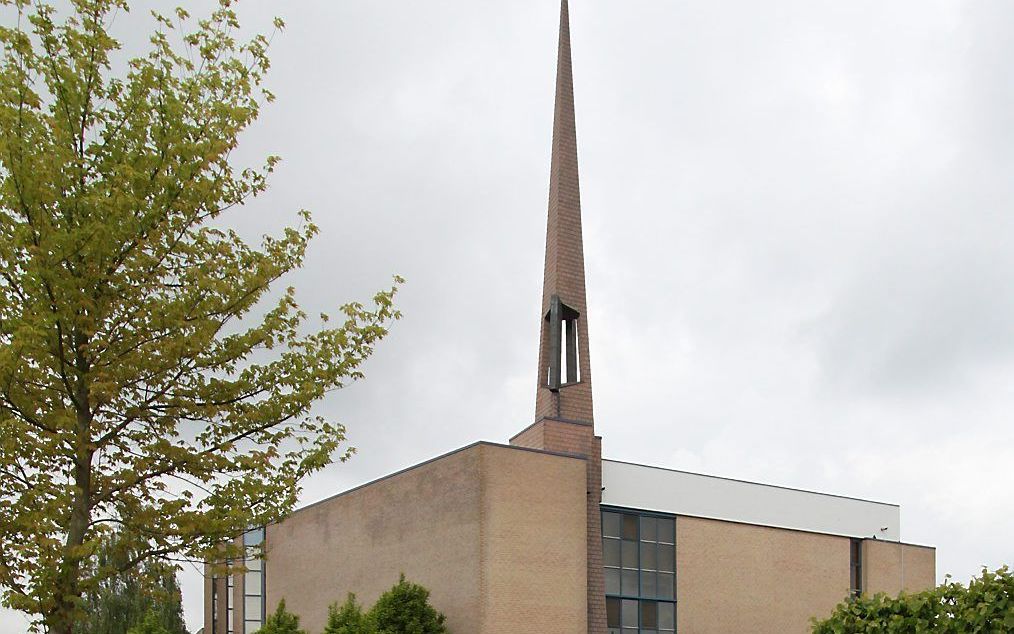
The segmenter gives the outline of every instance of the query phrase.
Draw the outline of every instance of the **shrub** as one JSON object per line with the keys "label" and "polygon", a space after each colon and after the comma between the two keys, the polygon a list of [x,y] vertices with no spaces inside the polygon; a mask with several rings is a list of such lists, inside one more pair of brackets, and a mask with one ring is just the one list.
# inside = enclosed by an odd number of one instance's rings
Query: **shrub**
{"label": "shrub", "polygon": [[1014,574],[1005,566],[994,572],[983,570],[982,576],[971,581],[968,587],[949,581],[934,589],[914,594],[903,594],[895,599],[882,594],[871,597],[862,597],[842,603],[828,619],[822,621],[814,620],[813,634],[934,634],[997,633],[1014,631]]}
{"label": "shrub", "polygon": [[285,607],[285,602],[283,598],[274,614],[268,615],[263,626],[258,632],[258,634],[306,634],[306,632],[299,627],[299,616],[287,611]]}
{"label": "shrub", "polygon": [[376,631],[363,612],[361,607],[357,602],[354,594],[349,593],[346,602],[339,607],[337,603],[333,604],[329,607],[328,620],[324,630],[324,634],[371,634]]}
{"label": "shrub", "polygon": [[368,613],[368,620],[376,629],[377,634],[444,634],[448,631],[444,625],[445,617],[429,604],[429,591],[421,585],[407,582],[403,573],[398,583],[380,597]]}

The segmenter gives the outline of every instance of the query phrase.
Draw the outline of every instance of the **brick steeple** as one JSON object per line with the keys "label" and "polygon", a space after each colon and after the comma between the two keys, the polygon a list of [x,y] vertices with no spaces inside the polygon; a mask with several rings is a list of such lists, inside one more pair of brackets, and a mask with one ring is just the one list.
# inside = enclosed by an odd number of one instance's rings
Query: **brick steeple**
{"label": "brick steeple", "polygon": [[590,362],[575,117],[568,2],[563,0],[561,12],[546,244],[539,365],[536,405],[536,419],[544,417],[568,419],[591,423],[593,419]]}
{"label": "brick steeple", "polygon": [[511,439],[513,445],[576,455],[586,459],[587,548],[587,633],[606,634],[607,626],[602,558],[601,513],[601,438],[595,435],[593,423],[592,392],[575,120],[568,1],[562,0],[545,258],[535,422]]}

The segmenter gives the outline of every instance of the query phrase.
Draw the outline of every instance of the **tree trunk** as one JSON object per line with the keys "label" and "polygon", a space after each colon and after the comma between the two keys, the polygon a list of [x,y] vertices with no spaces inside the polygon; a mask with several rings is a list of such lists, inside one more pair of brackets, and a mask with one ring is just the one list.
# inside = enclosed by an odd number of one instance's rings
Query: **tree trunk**
{"label": "tree trunk", "polygon": [[91,409],[88,379],[89,363],[80,355],[88,339],[83,337],[73,337],[78,375],[72,400],[77,411],[74,464],[73,471],[74,491],[64,550],[64,556],[54,585],[53,608],[46,622],[50,634],[73,634],[80,601],[83,594],[80,584],[81,568],[86,559],[82,548],[89,525],[92,500],[92,460],[94,452],[92,447],[91,428],[93,417]]}

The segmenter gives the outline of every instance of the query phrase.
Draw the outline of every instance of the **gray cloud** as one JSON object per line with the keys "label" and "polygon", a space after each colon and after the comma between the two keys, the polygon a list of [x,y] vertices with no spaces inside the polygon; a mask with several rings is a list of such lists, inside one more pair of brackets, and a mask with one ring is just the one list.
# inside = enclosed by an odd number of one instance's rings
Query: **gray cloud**
{"label": "gray cloud", "polygon": [[[1011,430],[1014,302],[1011,166],[1014,161],[1014,43],[1008,37],[1014,6],[1000,0],[956,1],[723,3],[574,2],[572,16],[597,426],[612,457],[902,503],[905,540],[938,545],[938,571],[962,578],[1012,560],[1014,436]],[[369,364],[367,380],[328,398],[322,409],[346,422],[359,455],[307,482],[302,499],[311,501],[481,438],[503,440],[532,420],[558,5],[554,2],[269,2],[248,0],[242,7],[248,26],[265,27],[281,12],[289,27],[275,42],[272,86],[279,98],[247,137],[239,159],[252,162],[271,152],[285,158],[267,195],[231,219],[251,237],[294,221],[296,208],[311,208],[322,231],[303,270],[291,278],[310,314],[374,292],[398,272],[410,280],[400,301],[406,317]],[[184,575],[188,619],[197,627],[201,599],[197,576]],[[138,9],[117,27],[140,34],[148,21]],[[0,632],[22,631],[14,617],[3,617]]]}

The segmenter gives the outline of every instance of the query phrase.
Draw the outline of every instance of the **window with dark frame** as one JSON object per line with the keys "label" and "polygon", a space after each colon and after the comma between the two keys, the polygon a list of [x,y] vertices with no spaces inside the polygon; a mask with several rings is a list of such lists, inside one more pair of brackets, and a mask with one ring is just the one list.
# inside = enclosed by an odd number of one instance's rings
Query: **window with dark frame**
{"label": "window with dark frame", "polygon": [[264,563],[261,552],[263,547],[264,537],[264,527],[249,530],[244,536],[245,557],[244,562],[246,570],[244,577],[244,634],[255,634],[263,625],[265,617],[265,578]]}
{"label": "window with dark frame", "polygon": [[606,593],[607,623],[609,634],[667,634],[676,631],[675,540],[675,517],[608,510],[602,512],[603,558]]}
{"label": "window with dark frame", "polygon": [[218,630],[218,609],[219,604],[218,581],[218,577],[212,577],[211,584],[212,621],[211,628],[211,634],[217,634]]}
{"label": "window with dark frame", "polygon": [[862,585],[862,539],[852,538],[850,541],[850,596],[854,598],[860,596],[863,590]]}
{"label": "window with dark frame", "polygon": [[[227,634],[235,634],[235,575],[229,575],[227,578],[226,600],[227,610],[226,628]],[[232,566],[232,561],[228,560],[228,565]]]}

